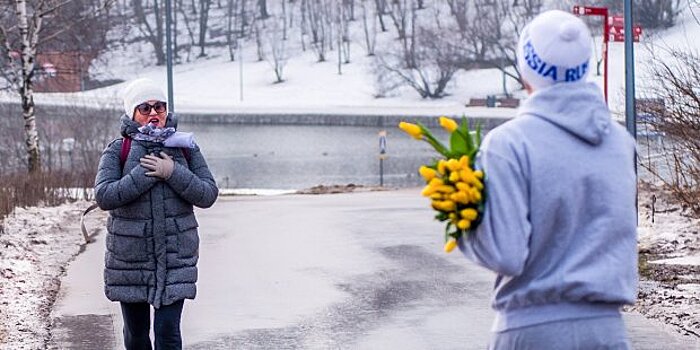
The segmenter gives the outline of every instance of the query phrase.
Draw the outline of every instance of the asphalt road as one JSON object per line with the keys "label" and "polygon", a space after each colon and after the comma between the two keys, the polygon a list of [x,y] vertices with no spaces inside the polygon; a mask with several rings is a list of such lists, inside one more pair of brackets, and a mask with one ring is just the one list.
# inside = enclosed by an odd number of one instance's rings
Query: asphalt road
{"label": "asphalt road", "polygon": [[[417,189],[408,190],[313,196],[241,197],[222,197],[212,209],[198,211],[201,238],[198,292],[197,300],[185,302],[182,327],[185,349],[486,349],[490,335],[489,330],[494,316],[489,307],[493,274],[468,262],[458,252],[442,253],[441,225],[433,220],[431,211]],[[62,349],[102,349],[121,348],[121,318],[117,304],[108,302],[102,292],[104,237],[102,233],[69,267],[53,313],[55,346]],[[625,320],[635,349],[690,349],[697,346],[669,330],[662,324],[648,320],[636,313],[626,313]]]}

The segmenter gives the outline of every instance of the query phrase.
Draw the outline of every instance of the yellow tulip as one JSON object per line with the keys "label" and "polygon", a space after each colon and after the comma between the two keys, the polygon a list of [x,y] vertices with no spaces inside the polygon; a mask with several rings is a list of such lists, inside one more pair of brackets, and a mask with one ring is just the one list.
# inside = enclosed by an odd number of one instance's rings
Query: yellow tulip
{"label": "yellow tulip", "polygon": [[469,197],[467,193],[462,191],[458,191],[460,192],[453,193],[449,198],[455,202],[462,204],[468,204],[469,202]]}
{"label": "yellow tulip", "polygon": [[427,185],[429,186],[425,186],[421,193],[421,195],[427,197],[431,197],[435,192],[437,188],[434,186],[433,186]]}
{"label": "yellow tulip", "polygon": [[433,186],[435,187],[444,185],[444,181],[441,179],[436,177],[431,180],[430,179],[429,186]]}
{"label": "yellow tulip", "polygon": [[448,163],[444,160],[439,160],[437,168],[438,173],[442,175],[444,175],[446,172],[446,165]]}
{"label": "yellow tulip", "polygon": [[471,208],[469,208],[462,210],[460,213],[461,217],[467,220],[471,221],[475,220],[478,214],[478,213],[475,209]]}
{"label": "yellow tulip", "polygon": [[475,170],[477,171],[474,171],[474,175],[479,179],[483,179],[484,176],[483,171],[479,170]]}
{"label": "yellow tulip", "polygon": [[453,212],[454,213],[449,213],[448,216],[449,219],[453,220],[457,219],[457,214]]}
{"label": "yellow tulip", "polygon": [[468,168],[469,164],[469,157],[465,155],[466,156],[462,156],[459,161],[462,169],[464,169]]}
{"label": "yellow tulip", "polygon": [[436,186],[436,190],[437,192],[446,193],[451,193],[455,192],[455,188],[451,186],[447,185],[443,185],[439,186]]}
{"label": "yellow tulip", "polygon": [[440,206],[442,211],[444,211],[448,212],[453,211],[456,209],[456,203],[450,200],[445,200],[441,202]]}
{"label": "yellow tulip", "polygon": [[440,117],[439,119],[439,123],[446,131],[451,133],[455,131],[458,127],[458,124],[452,119],[445,117]]}
{"label": "yellow tulip", "polygon": [[472,184],[477,180],[473,173],[469,170],[468,169],[464,169],[460,171],[460,177],[466,182],[470,184]]}
{"label": "yellow tulip", "polygon": [[454,185],[456,186],[458,190],[468,192],[466,191],[470,191],[471,187],[467,183],[463,182],[458,182]]}
{"label": "yellow tulip", "polygon": [[451,171],[455,171],[459,170],[460,166],[460,164],[458,160],[454,159],[449,159],[446,164],[448,169]]}
{"label": "yellow tulip", "polygon": [[481,192],[475,189],[472,192],[472,198],[474,203],[477,203],[481,201],[482,197]]}
{"label": "yellow tulip", "polygon": [[444,247],[444,251],[447,253],[449,253],[453,251],[457,245],[457,241],[453,238],[451,238],[445,243]]}
{"label": "yellow tulip", "polygon": [[464,191],[459,191],[459,203],[464,204],[468,204],[470,200],[470,196],[469,196],[468,192]]}
{"label": "yellow tulip", "polygon": [[454,202],[447,200],[443,201],[434,200],[431,204],[434,209],[441,211],[447,212],[454,211],[455,207],[456,207]]}
{"label": "yellow tulip", "polygon": [[399,128],[408,134],[416,139],[420,140],[423,136],[421,128],[418,125],[410,123],[404,122],[400,122],[399,124]]}
{"label": "yellow tulip", "polygon": [[466,230],[467,229],[471,226],[471,222],[467,220],[463,219],[464,220],[460,220],[457,224],[457,227],[462,230]]}
{"label": "yellow tulip", "polygon": [[422,166],[419,168],[419,172],[426,182],[430,181],[437,176],[437,172],[433,169],[426,166]]}
{"label": "yellow tulip", "polygon": [[445,197],[442,194],[438,193],[434,193],[430,195],[430,198],[434,200],[441,200]]}
{"label": "yellow tulip", "polygon": [[451,172],[449,177],[449,181],[455,183],[459,181],[460,180],[460,176],[459,172],[455,171]]}

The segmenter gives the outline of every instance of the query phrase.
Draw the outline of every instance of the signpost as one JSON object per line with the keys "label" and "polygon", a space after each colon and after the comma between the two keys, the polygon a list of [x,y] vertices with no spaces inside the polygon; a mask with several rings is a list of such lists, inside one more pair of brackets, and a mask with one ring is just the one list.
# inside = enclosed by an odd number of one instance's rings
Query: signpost
{"label": "signpost", "polygon": [[387,132],[384,130],[379,132],[379,144],[380,152],[379,156],[380,164],[380,187],[384,186],[383,185],[383,162],[385,158],[386,160],[386,138]]}
{"label": "signpost", "polygon": [[603,26],[603,50],[604,72],[604,95],[607,104],[608,88],[608,51],[609,29],[609,20],[608,9],[603,7],[592,7],[575,5],[573,8],[573,13],[580,16],[599,16],[604,17]]}
{"label": "signpost", "polygon": [[[602,7],[592,7],[576,5],[573,8],[573,13],[580,16],[599,16],[604,18],[603,23],[603,50],[604,72],[604,94],[606,102],[608,101],[608,42],[625,42],[625,25],[624,16],[618,15],[609,16],[608,8]],[[634,42],[638,42],[642,32],[641,26],[632,26]]]}

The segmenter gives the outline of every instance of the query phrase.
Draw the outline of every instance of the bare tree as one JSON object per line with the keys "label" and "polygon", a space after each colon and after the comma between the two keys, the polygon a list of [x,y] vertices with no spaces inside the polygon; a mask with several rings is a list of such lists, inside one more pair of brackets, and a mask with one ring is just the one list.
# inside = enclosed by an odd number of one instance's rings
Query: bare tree
{"label": "bare tree", "polygon": [[327,7],[328,0],[306,0],[306,13],[308,17],[308,24],[312,38],[312,46],[318,57],[318,62],[322,62],[326,61],[326,53],[329,48],[328,46],[330,41],[328,37],[331,33],[326,16],[328,12]]}
{"label": "bare tree", "polygon": [[650,52],[652,57],[648,63],[650,79],[645,80],[647,86],[641,91],[647,91],[651,103],[641,103],[639,113],[652,116],[646,120],[660,136],[657,152],[658,162],[640,157],[640,165],[648,170],[670,188],[675,197],[691,210],[694,216],[700,216],[700,204],[697,200],[700,196],[700,91],[696,88],[700,77],[700,55],[696,52],[685,49],[672,49],[664,50],[656,48]]}
{"label": "bare tree", "polygon": [[266,19],[269,17],[270,17],[267,6],[267,0],[258,0],[258,5],[260,13],[260,18],[262,19]]}
{"label": "bare tree", "polygon": [[378,15],[369,16],[370,12],[368,2],[370,0],[361,0],[362,15],[363,27],[365,42],[368,56],[374,56],[375,49],[376,45],[377,31],[377,19]]}
{"label": "bare tree", "polygon": [[152,22],[149,18],[150,14],[146,12],[152,8],[145,8],[142,0],[133,0],[134,13],[138,27],[148,42],[152,44],[155,52],[157,65],[164,65],[166,60],[164,46],[164,6],[162,1],[157,0],[153,0],[152,15],[156,26],[153,26]]}
{"label": "bare tree", "polygon": [[265,58],[265,52],[263,38],[263,34],[265,22],[261,19],[253,19],[253,29],[255,38],[256,46],[256,50],[258,57],[258,61],[263,61]]}
{"label": "bare tree", "polygon": [[227,26],[226,35],[227,44],[229,55],[231,61],[235,61],[235,53],[238,48],[238,38],[236,34],[233,29],[235,26],[235,20],[239,17],[235,16],[238,3],[238,1],[234,0],[227,0],[226,22]]}
{"label": "bare tree", "polygon": [[380,23],[381,28],[382,32],[386,32],[388,30],[387,29],[383,20],[383,15],[387,14],[386,13],[386,0],[374,0],[375,7],[377,16]]}
{"label": "bare tree", "polygon": [[636,18],[639,24],[649,29],[660,28],[669,28],[675,25],[676,20],[681,11],[681,7],[685,1],[679,0],[636,0],[637,3],[635,7],[637,11]]}
{"label": "bare tree", "polygon": [[206,56],[205,50],[206,42],[206,37],[207,25],[209,17],[209,13],[211,2],[211,0],[200,0],[199,36],[199,40],[200,52],[198,57],[202,57]]}
{"label": "bare tree", "polygon": [[516,46],[521,32],[525,25],[541,12],[543,8],[543,0],[521,0],[513,2],[509,0],[480,0],[474,3],[480,5],[482,10],[476,9],[476,16],[479,20],[469,36],[486,39],[472,45],[476,50],[471,52],[479,59],[478,48],[485,47],[491,52],[492,59],[483,62],[500,70],[507,76],[513,79],[522,85],[522,81],[516,63]]}
{"label": "bare tree", "polygon": [[[194,30],[192,27],[193,18],[192,20],[188,15],[184,4],[181,0],[180,3],[176,8],[182,18],[188,37],[190,41],[187,52],[187,56],[186,60],[190,62],[190,57],[192,49],[195,45],[196,42],[195,37]],[[179,51],[178,46],[175,46],[175,51]],[[196,16],[196,11],[193,11],[195,16]]]}
{"label": "bare tree", "polygon": [[[433,25],[422,26],[417,23],[417,15],[418,7],[414,0],[400,0],[401,9],[395,8],[393,18],[398,27],[403,28],[403,35],[393,47],[384,48],[377,52],[377,65],[375,72],[378,77],[392,77],[401,81],[415,90],[422,98],[440,98],[446,95],[446,89],[450,81],[459,68],[460,61],[463,54],[456,31],[443,29],[440,23],[441,14],[437,8]],[[395,80],[391,79],[390,87],[396,87]]]}
{"label": "bare tree", "polygon": [[[634,18],[636,23],[647,29],[668,28],[673,26],[683,6],[690,2],[692,3],[695,0],[688,0],[689,2],[682,0],[633,0]],[[612,0],[599,0],[593,2],[594,5],[603,6],[609,8],[610,12],[614,14],[621,14],[624,10],[622,1]],[[690,4],[691,8],[694,4]]]}
{"label": "bare tree", "polygon": [[[52,32],[42,32],[45,26],[67,2],[52,0],[39,0],[35,1],[21,0],[13,0],[14,10],[14,16],[8,18],[9,22],[0,22],[0,61],[3,67],[4,75],[8,82],[9,86],[19,93],[20,97],[24,124],[24,141],[27,158],[27,166],[30,173],[41,172],[41,160],[36,118],[33,87],[36,71],[36,59],[39,48],[42,44],[55,38],[69,30],[75,25],[65,25]],[[108,2],[95,9],[94,15],[100,15],[112,2]],[[76,23],[83,22],[79,19]]]}
{"label": "bare tree", "polygon": [[340,53],[339,55],[339,64],[346,64],[350,63],[351,46],[350,33],[350,13],[351,9],[350,5],[352,2],[345,1],[338,6],[336,16],[336,23],[338,31],[337,35],[338,37],[338,46],[339,52],[342,53],[342,59]]}
{"label": "bare tree", "polygon": [[300,5],[301,20],[299,34],[300,32],[300,40],[302,47],[302,51],[305,52],[306,50],[306,41],[305,39],[307,35],[307,10],[308,6],[307,2],[310,0],[301,0]]}
{"label": "bare tree", "polygon": [[266,55],[268,62],[272,65],[276,78],[275,84],[284,82],[283,76],[284,70],[288,60],[288,54],[286,44],[286,40],[284,40],[283,35],[285,20],[281,17],[273,16],[271,20],[272,24],[266,32],[267,36],[267,41],[269,48],[269,55]]}
{"label": "bare tree", "polygon": [[413,23],[410,19],[415,17],[413,9],[415,0],[392,0],[388,13],[397,31],[399,39],[404,41],[408,40],[406,38],[407,27]]}

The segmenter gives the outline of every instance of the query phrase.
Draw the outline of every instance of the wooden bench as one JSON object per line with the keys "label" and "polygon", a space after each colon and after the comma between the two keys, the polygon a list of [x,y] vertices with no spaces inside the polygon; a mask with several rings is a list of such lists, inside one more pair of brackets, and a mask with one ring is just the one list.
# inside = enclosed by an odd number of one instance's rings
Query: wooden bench
{"label": "wooden bench", "polygon": [[470,98],[469,101],[469,103],[465,106],[470,107],[486,107],[487,105],[487,99],[483,98]]}
{"label": "wooden bench", "polygon": [[520,104],[520,99],[514,98],[500,98],[502,99],[498,99],[498,103],[497,106],[503,108],[518,108]]}

